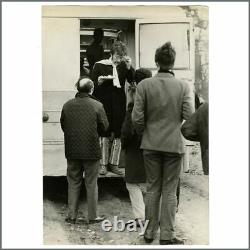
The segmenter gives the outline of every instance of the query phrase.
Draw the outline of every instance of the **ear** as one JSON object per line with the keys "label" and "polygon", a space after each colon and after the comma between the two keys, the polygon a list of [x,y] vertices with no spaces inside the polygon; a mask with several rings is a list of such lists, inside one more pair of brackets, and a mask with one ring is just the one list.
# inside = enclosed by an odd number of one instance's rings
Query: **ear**
{"label": "ear", "polygon": [[92,87],[89,94],[92,95],[94,91],[94,87]]}

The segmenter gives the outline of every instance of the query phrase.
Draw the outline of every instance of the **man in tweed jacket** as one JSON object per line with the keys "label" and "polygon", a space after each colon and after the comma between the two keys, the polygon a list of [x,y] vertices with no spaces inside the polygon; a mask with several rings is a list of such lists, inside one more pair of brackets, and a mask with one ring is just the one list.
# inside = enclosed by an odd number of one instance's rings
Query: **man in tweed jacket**
{"label": "man in tweed jacket", "polygon": [[159,224],[159,209],[160,197],[162,196],[160,223],[160,245],[183,244],[183,241],[176,238],[174,230],[176,208],[177,202],[176,195],[176,191],[180,175],[182,155],[184,152],[184,147],[181,135],[181,126],[183,119],[188,119],[194,109],[188,85],[184,82],[177,80],[171,70],[174,64],[176,54],[170,42],[168,42],[156,50],[155,57],[155,61],[159,69],[158,73],[153,77],[145,79],[138,84],[135,99],[134,108],[132,112],[132,121],[138,134],[142,134],[142,140],[141,147],[143,150],[144,160],[147,182],[147,190],[145,206],[145,218],[149,223],[144,235],[145,242],[152,242],[156,237]]}
{"label": "man in tweed jacket", "polygon": [[101,155],[101,151],[99,143],[99,133],[102,133],[108,129],[109,124],[102,104],[91,95],[94,88],[93,82],[87,78],[82,78],[76,84],[78,92],[74,99],[70,100],[64,104],[61,114],[61,127],[64,133],[65,151],[65,156],[67,160],[68,199],[69,215],[65,221],[75,223],[77,217],[80,192],[82,181],[83,173],[85,170],[85,183],[87,192],[88,214],[88,218],[90,223],[102,221],[104,218],[97,216],[97,208],[98,192],[97,181],[99,170]]}

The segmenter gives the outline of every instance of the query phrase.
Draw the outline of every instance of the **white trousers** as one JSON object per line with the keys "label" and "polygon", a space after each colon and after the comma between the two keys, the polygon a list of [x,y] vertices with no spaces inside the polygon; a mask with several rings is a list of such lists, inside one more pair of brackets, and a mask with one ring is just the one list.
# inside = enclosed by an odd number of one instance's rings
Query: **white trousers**
{"label": "white trousers", "polygon": [[143,193],[147,192],[146,191],[146,183],[127,183],[126,181],[126,186],[129,192],[129,194],[131,202],[134,219],[138,219],[145,220],[145,206],[143,197]]}

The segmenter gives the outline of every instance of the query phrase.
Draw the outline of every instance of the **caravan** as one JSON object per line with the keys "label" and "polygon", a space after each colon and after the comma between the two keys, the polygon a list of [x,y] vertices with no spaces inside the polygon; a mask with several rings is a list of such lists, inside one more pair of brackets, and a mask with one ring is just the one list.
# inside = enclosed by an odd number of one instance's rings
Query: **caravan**
{"label": "caravan", "polygon": [[194,40],[194,34],[192,18],[187,18],[184,11],[175,6],[80,6],[44,6],[42,13],[42,42],[43,110],[43,148],[44,170],[43,174],[47,176],[61,176],[66,174],[66,161],[64,155],[64,146],[63,133],[60,127],[60,115],[63,104],[68,100],[74,97],[75,93],[75,84],[82,72],[83,67],[87,68],[89,66],[86,55],[86,49],[92,41],[93,33],[95,28],[102,28],[104,32],[103,44],[105,57],[109,57],[110,48],[114,40],[119,39],[123,41],[127,46],[128,50],[128,54],[132,59],[132,66],[136,69],[142,67],[150,69],[154,75],[157,69],[154,60],[154,54],[156,49],[166,41],[171,41],[177,53],[175,66],[173,70],[177,78],[188,82],[192,90],[194,90],[194,59],[195,55]]}

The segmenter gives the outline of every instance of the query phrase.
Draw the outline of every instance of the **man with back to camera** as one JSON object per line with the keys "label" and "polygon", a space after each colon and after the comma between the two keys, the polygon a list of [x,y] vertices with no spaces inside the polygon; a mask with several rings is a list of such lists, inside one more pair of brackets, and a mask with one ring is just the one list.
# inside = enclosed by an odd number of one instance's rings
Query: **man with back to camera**
{"label": "man with back to camera", "polygon": [[68,199],[69,214],[65,222],[75,223],[77,218],[80,193],[83,176],[83,172],[85,172],[85,182],[87,193],[88,215],[89,223],[95,223],[104,220],[104,217],[98,217],[97,214],[98,189],[97,184],[101,155],[101,151],[99,143],[99,133],[102,133],[108,129],[109,124],[102,104],[95,98],[91,95],[94,89],[94,83],[88,78],[81,78],[76,84],[78,92],[75,97],[64,104],[61,114],[61,127],[64,133],[65,151],[65,156],[67,160]]}
{"label": "man with back to camera", "polygon": [[202,159],[202,163],[203,171],[204,175],[209,175],[209,135],[208,131],[209,123],[208,108],[209,110],[208,102],[204,102],[192,115],[182,126],[181,131],[183,135],[187,140],[200,142],[201,153]]}
{"label": "man with back to camera", "polygon": [[[181,170],[181,162],[184,151],[183,141],[181,135],[181,126],[183,119],[188,119],[194,110],[191,96],[187,83],[175,79],[172,69],[174,64],[176,52],[169,41],[156,50],[155,57],[155,61],[158,68],[158,73],[153,77],[141,81],[137,88],[135,99],[134,108],[132,112],[132,120],[138,134],[142,134],[142,140],[141,147],[143,150],[144,163],[147,181],[147,190],[145,202],[145,219],[150,221],[143,237],[147,243],[151,243],[156,237],[157,231],[160,223],[160,245],[179,245],[185,243],[181,240],[176,238],[174,228],[175,224],[176,204],[177,206],[176,192]],[[160,222],[159,224],[159,206],[162,195]]]}

